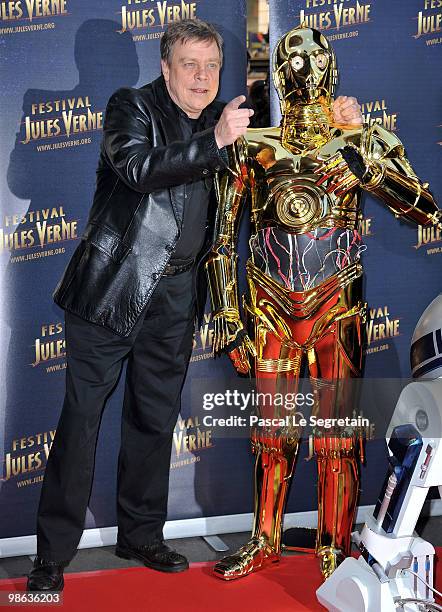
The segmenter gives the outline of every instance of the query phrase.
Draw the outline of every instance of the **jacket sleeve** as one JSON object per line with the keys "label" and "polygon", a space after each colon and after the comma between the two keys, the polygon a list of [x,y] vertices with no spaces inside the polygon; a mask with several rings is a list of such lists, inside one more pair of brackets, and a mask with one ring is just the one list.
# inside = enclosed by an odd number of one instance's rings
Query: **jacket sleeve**
{"label": "jacket sleeve", "polygon": [[192,139],[187,141],[176,141],[164,146],[155,146],[153,139],[152,121],[148,107],[134,89],[123,88],[116,91],[109,100],[106,111],[103,133],[103,146],[107,159],[118,176],[133,190],[144,193],[167,188],[199,180],[217,172],[226,166],[215,139],[213,126],[194,135]]}

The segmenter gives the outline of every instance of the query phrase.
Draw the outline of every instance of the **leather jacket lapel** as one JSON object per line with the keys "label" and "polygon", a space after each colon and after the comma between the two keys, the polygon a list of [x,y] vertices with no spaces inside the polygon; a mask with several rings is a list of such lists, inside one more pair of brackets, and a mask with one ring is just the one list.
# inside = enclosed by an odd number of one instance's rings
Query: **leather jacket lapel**
{"label": "leather jacket lapel", "polygon": [[164,134],[165,141],[164,144],[167,145],[175,141],[182,139],[178,113],[167,91],[164,78],[161,76],[152,83],[152,88],[155,106],[159,112],[158,119]]}

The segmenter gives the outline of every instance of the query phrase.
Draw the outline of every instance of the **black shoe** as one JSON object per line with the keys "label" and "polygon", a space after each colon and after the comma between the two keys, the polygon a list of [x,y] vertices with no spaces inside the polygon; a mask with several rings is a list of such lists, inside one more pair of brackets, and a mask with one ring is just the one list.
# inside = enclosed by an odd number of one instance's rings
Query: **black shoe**
{"label": "black shoe", "polygon": [[64,586],[63,569],[69,562],[62,562],[48,561],[37,556],[35,558],[33,567],[29,575],[27,583],[27,591],[62,591]]}
{"label": "black shoe", "polygon": [[182,555],[169,548],[161,539],[153,544],[136,547],[129,547],[117,544],[115,553],[118,557],[126,559],[139,559],[146,567],[165,572],[180,572],[189,568],[189,564],[186,558]]}

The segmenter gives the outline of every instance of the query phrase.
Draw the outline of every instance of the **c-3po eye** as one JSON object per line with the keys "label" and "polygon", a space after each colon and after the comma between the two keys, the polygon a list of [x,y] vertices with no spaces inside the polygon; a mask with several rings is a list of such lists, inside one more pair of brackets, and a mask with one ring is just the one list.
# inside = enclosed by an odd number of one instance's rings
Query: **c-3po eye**
{"label": "c-3po eye", "polygon": [[322,53],[315,56],[315,62],[318,68],[323,69],[326,67],[327,63],[327,56],[324,54]]}
{"label": "c-3po eye", "polygon": [[296,57],[291,58],[290,62],[292,67],[296,70],[300,70],[304,65],[304,61],[302,57],[298,56],[294,56]]}

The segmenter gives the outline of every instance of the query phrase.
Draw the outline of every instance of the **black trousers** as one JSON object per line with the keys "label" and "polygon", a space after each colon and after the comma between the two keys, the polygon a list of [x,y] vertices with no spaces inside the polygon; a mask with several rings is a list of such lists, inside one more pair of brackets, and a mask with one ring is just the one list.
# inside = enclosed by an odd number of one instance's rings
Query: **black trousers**
{"label": "black trousers", "polygon": [[170,459],[173,433],[180,407],[180,395],[192,349],[195,314],[194,273],[193,269],[174,276],[162,277],[145,311],[128,337],[124,338],[106,329],[85,321],[70,313],[65,312],[67,354],[66,393],[62,411],[46,467],[37,517],[37,554],[47,560],[68,562],[74,555],[82,534],[93,479],[95,451],[101,416],[106,400],[116,385],[124,358],[128,357],[121,432],[121,444],[118,461],[117,504],[118,542],[124,545],[139,546],[161,538],[167,510]]}

